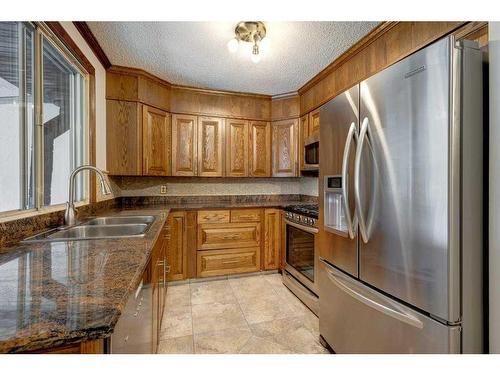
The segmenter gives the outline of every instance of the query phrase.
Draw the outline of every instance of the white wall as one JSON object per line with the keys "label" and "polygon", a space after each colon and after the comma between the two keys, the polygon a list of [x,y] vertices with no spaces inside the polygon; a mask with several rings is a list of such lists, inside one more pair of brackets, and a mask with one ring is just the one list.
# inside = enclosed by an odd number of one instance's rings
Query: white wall
{"label": "white wall", "polygon": [[498,103],[500,102],[500,22],[489,22],[489,94],[490,118],[489,171],[489,329],[490,353],[500,353],[500,229],[500,147],[497,146],[500,142],[500,107]]}
{"label": "white wall", "polygon": [[94,67],[95,71],[96,99],[95,107],[96,111],[96,166],[101,169],[106,170],[106,103],[105,94],[106,72],[104,68],[72,22],[61,22],[61,24],[70,36]]}

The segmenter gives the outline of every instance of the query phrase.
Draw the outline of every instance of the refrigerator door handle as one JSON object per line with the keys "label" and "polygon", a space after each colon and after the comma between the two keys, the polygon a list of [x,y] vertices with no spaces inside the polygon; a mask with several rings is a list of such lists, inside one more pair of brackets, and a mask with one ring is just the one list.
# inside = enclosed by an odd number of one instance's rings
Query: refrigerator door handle
{"label": "refrigerator door handle", "polygon": [[354,290],[339,280],[329,269],[325,269],[328,277],[336,286],[344,292],[348,294],[360,302],[382,313],[392,317],[400,321],[415,327],[419,329],[423,329],[423,323],[416,317],[409,314],[405,312],[398,311],[386,305],[379,302],[373,300]]}
{"label": "refrigerator door handle", "polygon": [[354,172],[354,184],[355,206],[356,214],[358,219],[361,236],[363,241],[367,243],[369,239],[365,221],[362,210],[360,192],[360,181],[361,157],[366,136],[368,131],[369,121],[367,117],[365,117],[362,123],[360,133],[358,140],[358,146],[356,150]]}
{"label": "refrigerator door handle", "polygon": [[356,131],[356,126],[355,122],[352,122],[349,129],[345,145],[343,154],[342,171],[342,191],[343,203],[346,221],[347,222],[348,234],[351,239],[354,239],[356,234],[357,220],[356,210],[351,218],[351,214],[348,201],[348,178],[347,174],[350,151],[353,137],[357,143],[358,138]]}

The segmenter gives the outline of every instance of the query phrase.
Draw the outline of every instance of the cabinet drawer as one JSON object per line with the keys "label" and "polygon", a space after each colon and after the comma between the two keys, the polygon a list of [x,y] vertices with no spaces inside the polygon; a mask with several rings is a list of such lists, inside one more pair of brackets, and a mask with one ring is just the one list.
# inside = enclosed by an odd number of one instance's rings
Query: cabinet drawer
{"label": "cabinet drawer", "polygon": [[247,209],[245,210],[231,210],[231,222],[233,223],[256,222],[260,222],[261,220],[261,210],[257,209]]}
{"label": "cabinet drawer", "polygon": [[216,250],[197,252],[197,277],[204,277],[224,275],[248,272],[254,272],[260,269],[260,247],[253,247],[249,248]]}
{"label": "cabinet drawer", "polygon": [[228,210],[213,210],[211,211],[198,211],[198,222],[199,224],[204,223],[229,223],[230,217],[230,211]]}
{"label": "cabinet drawer", "polygon": [[252,247],[260,245],[260,223],[236,223],[232,224],[202,224],[198,225],[198,236],[197,241],[199,250],[223,249],[228,248],[233,248]]}

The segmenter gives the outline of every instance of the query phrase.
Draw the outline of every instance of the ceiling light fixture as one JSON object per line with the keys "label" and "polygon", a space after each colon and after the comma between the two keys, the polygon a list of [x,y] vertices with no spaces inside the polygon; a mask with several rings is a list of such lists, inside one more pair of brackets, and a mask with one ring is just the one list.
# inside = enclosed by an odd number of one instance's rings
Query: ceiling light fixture
{"label": "ceiling light fixture", "polygon": [[259,53],[259,46],[262,41],[266,35],[266,29],[264,23],[260,21],[247,21],[238,23],[235,29],[235,37],[227,43],[228,50],[233,53],[238,51],[240,41],[249,43],[253,43],[251,60],[255,63],[257,63],[260,61],[261,57]]}

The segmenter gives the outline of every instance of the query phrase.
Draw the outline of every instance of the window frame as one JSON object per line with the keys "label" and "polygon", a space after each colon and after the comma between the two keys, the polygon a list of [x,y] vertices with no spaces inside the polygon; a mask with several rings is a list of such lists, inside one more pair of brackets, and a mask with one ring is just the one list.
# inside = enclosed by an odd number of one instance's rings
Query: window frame
{"label": "window frame", "polygon": [[[26,208],[28,200],[26,179],[28,174],[26,159],[28,143],[25,135],[27,123],[25,108],[26,99],[25,74],[21,75],[22,89],[23,112],[21,116],[22,142],[24,149],[19,151],[23,156],[22,167],[21,208],[7,211],[0,212],[0,222],[50,212],[58,211],[64,208],[67,203],[62,203],[51,205],[44,205],[44,152],[43,141],[44,137],[43,114],[43,42],[49,43],[82,77],[83,95],[78,99],[82,102],[83,122],[83,147],[82,164],[89,164],[92,149],[90,132],[91,110],[91,85],[90,81],[93,74],[88,71],[71,50],[67,48],[63,40],[44,22],[21,22],[32,27],[34,43],[33,50],[33,100],[34,106],[33,117],[34,177],[34,207]],[[83,191],[84,199],[76,202],[76,206],[88,204],[91,200],[92,190],[90,186],[91,180],[85,173],[83,179]],[[23,48],[20,57],[24,68],[26,62],[25,39],[23,32],[21,44]],[[72,134],[71,148],[76,134]]]}

